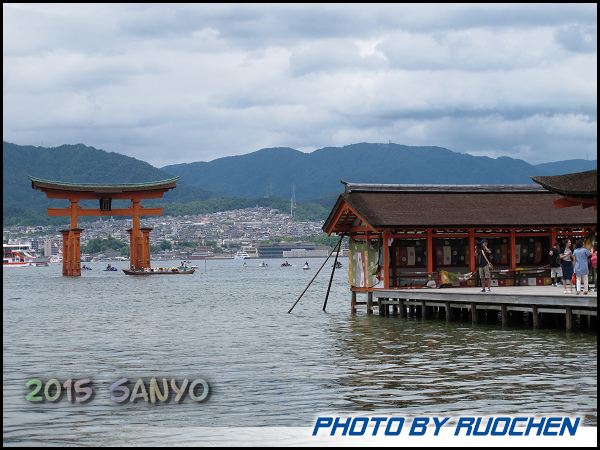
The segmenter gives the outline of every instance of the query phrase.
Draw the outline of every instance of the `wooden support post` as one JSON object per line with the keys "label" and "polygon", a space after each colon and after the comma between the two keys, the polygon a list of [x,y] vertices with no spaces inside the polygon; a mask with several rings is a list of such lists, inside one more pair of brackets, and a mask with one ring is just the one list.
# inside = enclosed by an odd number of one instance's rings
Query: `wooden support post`
{"label": "wooden support post", "polygon": [[377,298],[377,301],[379,313],[380,316],[384,316],[383,306],[382,304],[382,300],[381,298]]}
{"label": "wooden support post", "polygon": [[427,273],[434,273],[434,263],[433,265],[434,257],[434,248],[435,250],[434,241],[433,230],[429,228],[427,230],[427,241],[426,245],[427,257],[426,261],[427,267]]}
{"label": "wooden support post", "polygon": [[329,295],[334,274],[335,270],[336,270],[337,262],[340,250],[341,250],[341,245],[343,237],[344,239],[345,233],[342,233],[339,240],[337,244],[337,251],[331,274],[327,291],[323,306],[323,311],[326,311],[327,300],[328,300]]}
{"label": "wooden support post", "polygon": [[389,240],[389,230],[384,230],[382,234],[382,238],[383,244],[382,242],[383,252],[383,276],[384,282],[383,287],[388,289],[390,284],[390,267],[389,246],[388,242]]}
{"label": "wooden support post", "polygon": [[537,305],[533,305],[532,308],[532,317],[533,329],[539,329],[540,327],[540,316],[539,314]]}
{"label": "wooden support post", "polygon": [[399,299],[399,313],[401,318],[406,318],[407,316],[407,312],[405,304],[403,299]]}
{"label": "wooden support post", "polygon": [[73,229],[71,229],[68,236],[69,244],[68,260],[67,273],[68,276],[73,276],[74,272],[75,262],[75,252],[74,254],[75,246],[75,241]]}
{"label": "wooden support post", "polygon": [[509,322],[508,317],[508,312],[507,305],[505,304],[501,304],[501,319],[502,327],[507,327]]}
{"label": "wooden support post", "polygon": [[572,331],[573,329],[573,320],[572,307],[570,306],[566,306],[566,312],[565,316],[566,324],[566,331]]}
{"label": "wooden support post", "polygon": [[477,270],[476,265],[475,238],[475,232],[474,228],[470,228],[469,231],[469,239],[468,237],[469,243],[469,258],[468,262],[469,266],[469,270],[470,272],[474,272]]}
{"label": "wooden support post", "polygon": [[136,269],[140,269],[141,266],[140,263],[141,258],[138,252],[139,248],[140,218],[140,199],[132,198],[132,228],[130,234],[130,270]]}
{"label": "wooden support post", "polygon": [[78,199],[69,199],[70,203],[71,203],[70,210],[71,215],[70,216],[70,228],[72,229],[77,228],[78,214]]}
{"label": "wooden support post", "polygon": [[428,319],[429,317],[425,299],[422,301],[421,302],[421,318],[424,319]]}
{"label": "wooden support post", "polygon": [[448,322],[452,321],[452,309],[450,305],[450,302],[446,302],[446,322]]}
{"label": "wooden support post", "polygon": [[[516,271],[516,231],[513,227],[510,230],[509,244],[510,260],[510,270]],[[515,279],[515,281],[517,276],[515,271]]]}
{"label": "wooden support post", "polygon": [[142,246],[141,244],[142,252],[142,256],[141,260],[143,264],[142,267],[145,268],[151,268],[150,257],[150,237],[149,235],[153,228],[144,227],[140,229],[142,236]]}
{"label": "wooden support post", "polygon": [[351,293],[351,313],[355,314],[357,312],[356,307],[356,293],[357,292],[353,291]]}
{"label": "wooden support post", "polygon": [[73,269],[71,275],[74,276],[81,276],[81,250],[80,248],[81,244],[80,240],[81,232],[84,230],[80,228],[76,228],[71,231],[73,235],[73,247],[72,251],[73,261]]}
{"label": "wooden support post", "polygon": [[63,243],[63,250],[62,255],[63,253],[62,268],[62,276],[68,276],[69,246],[69,236],[70,230],[60,230],[62,235]]}
{"label": "wooden support post", "polygon": [[471,314],[472,324],[475,325],[478,323],[477,316],[477,312],[476,303],[473,302],[472,301],[470,311],[471,309]]}
{"label": "wooden support post", "polygon": [[372,292],[368,292],[367,295],[367,314],[373,314],[373,294]]}

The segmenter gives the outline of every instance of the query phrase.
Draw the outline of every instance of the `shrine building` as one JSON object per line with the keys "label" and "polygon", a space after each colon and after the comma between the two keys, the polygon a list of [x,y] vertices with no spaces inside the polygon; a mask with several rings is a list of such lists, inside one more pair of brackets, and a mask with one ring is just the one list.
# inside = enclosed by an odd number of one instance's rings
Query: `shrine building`
{"label": "shrine building", "polygon": [[[341,181],[346,186],[322,227],[325,233],[349,236],[350,242],[349,265],[349,281],[353,292],[371,292],[375,289],[389,289],[411,287],[439,286],[440,272],[456,275],[451,280],[462,286],[475,285],[476,262],[475,248],[482,239],[487,239],[493,252],[493,282],[497,285],[530,284],[547,284],[542,276],[549,263],[549,251],[555,242],[566,238],[586,240],[586,247],[595,241],[597,223],[595,181],[592,193],[589,186],[570,192],[567,180],[556,177],[535,177],[534,182],[553,182],[553,191],[541,185],[440,185],[358,184]],[[583,207],[561,208],[576,204]]]}

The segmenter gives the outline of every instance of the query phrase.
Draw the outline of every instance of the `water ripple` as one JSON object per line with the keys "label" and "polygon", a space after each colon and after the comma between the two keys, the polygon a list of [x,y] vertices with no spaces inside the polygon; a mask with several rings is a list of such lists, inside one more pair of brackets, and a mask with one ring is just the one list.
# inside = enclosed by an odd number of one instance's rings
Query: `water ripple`
{"label": "water ripple", "polygon": [[[580,416],[586,425],[597,426],[597,337],[590,333],[566,333],[561,330],[500,329],[493,325],[470,326],[462,322],[429,321],[349,313],[349,292],[345,273],[336,271],[326,313],[321,312],[329,274],[318,277],[290,315],[286,313],[313,276],[298,268],[279,269],[277,260],[266,270],[250,266],[242,270],[238,261],[208,261],[207,271],[184,277],[129,277],[117,272],[103,272],[101,263],[78,279],[62,277],[58,267],[4,270],[3,335],[4,443],[11,445],[100,445],[186,443],[185,432],[177,442],[177,432],[169,435],[122,432],[120,440],[101,430],[123,430],[125,424],[140,424],[141,429],[230,426],[310,426],[320,413],[384,415],[553,415],[566,414]],[[209,382],[212,392],[208,401],[197,403],[188,398],[178,403],[112,402],[109,386],[122,377],[129,378],[131,388],[140,377],[148,384],[151,377],[181,380],[203,378]],[[84,404],[66,402],[35,404],[25,400],[27,380],[92,378],[96,397]]]}

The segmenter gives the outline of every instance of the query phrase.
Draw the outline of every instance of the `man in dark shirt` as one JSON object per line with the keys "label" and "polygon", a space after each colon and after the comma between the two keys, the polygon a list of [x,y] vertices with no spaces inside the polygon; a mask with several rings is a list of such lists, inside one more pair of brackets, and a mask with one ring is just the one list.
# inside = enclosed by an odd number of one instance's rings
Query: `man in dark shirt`
{"label": "man in dark shirt", "polygon": [[549,254],[550,258],[549,265],[551,269],[552,286],[560,286],[558,278],[562,276],[562,269],[560,257],[560,244],[557,242],[555,242],[554,247],[550,250]]}
{"label": "man in dark shirt", "polygon": [[483,239],[481,244],[481,248],[477,249],[477,254],[479,258],[479,273],[482,283],[482,288],[481,292],[486,292],[486,278],[487,280],[487,292],[491,292],[491,269],[490,265],[492,256],[492,251],[488,247],[488,243],[487,239]]}

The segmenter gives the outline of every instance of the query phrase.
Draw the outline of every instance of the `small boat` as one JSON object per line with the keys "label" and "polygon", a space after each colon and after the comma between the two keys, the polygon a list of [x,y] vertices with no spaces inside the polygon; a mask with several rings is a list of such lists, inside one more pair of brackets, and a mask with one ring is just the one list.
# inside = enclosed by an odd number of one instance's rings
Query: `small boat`
{"label": "small boat", "polygon": [[[92,270],[92,268],[90,267],[85,266],[87,265],[83,265],[81,268],[81,270]],[[116,268],[115,269],[116,271]]]}
{"label": "small boat", "polygon": [[286,261],[286,262],[281,264],[281,267],[288,267],[292,266],[291,264]]}
{"label": "small boat", "polygon": [[305,262],[304,266],[303,267],[304,270],[306,270],[310,269],[308,262]]}
{"label": "small boat", "polygon": [[243,251],[239,251],[235,254],[234,259],[250,259],[250,255],[247,252]]}
{"label": "small boat", "polygon": [[195,269],[181,270],[178,268],[149,268],[151,269],[136,270],[122,269],[125,274],[130,275],[156,275],[163,274],[161,275],[174,274],[193,274],[195,271]]}
{"label": "small boat", "polygon": [[336,266],[334,267],[338,269],[343,267],[342,263],[338,261],[335,265]]}
{"label": "small boat", "polygon": [[104,269],[104,271],[117,271],[119,270],[115,267],[112,267]]}
{"label": "small boat", "polygon": [[268,267],[268,263],[267,265],[264,261],[260,264],[259,263],[259,267]]}

